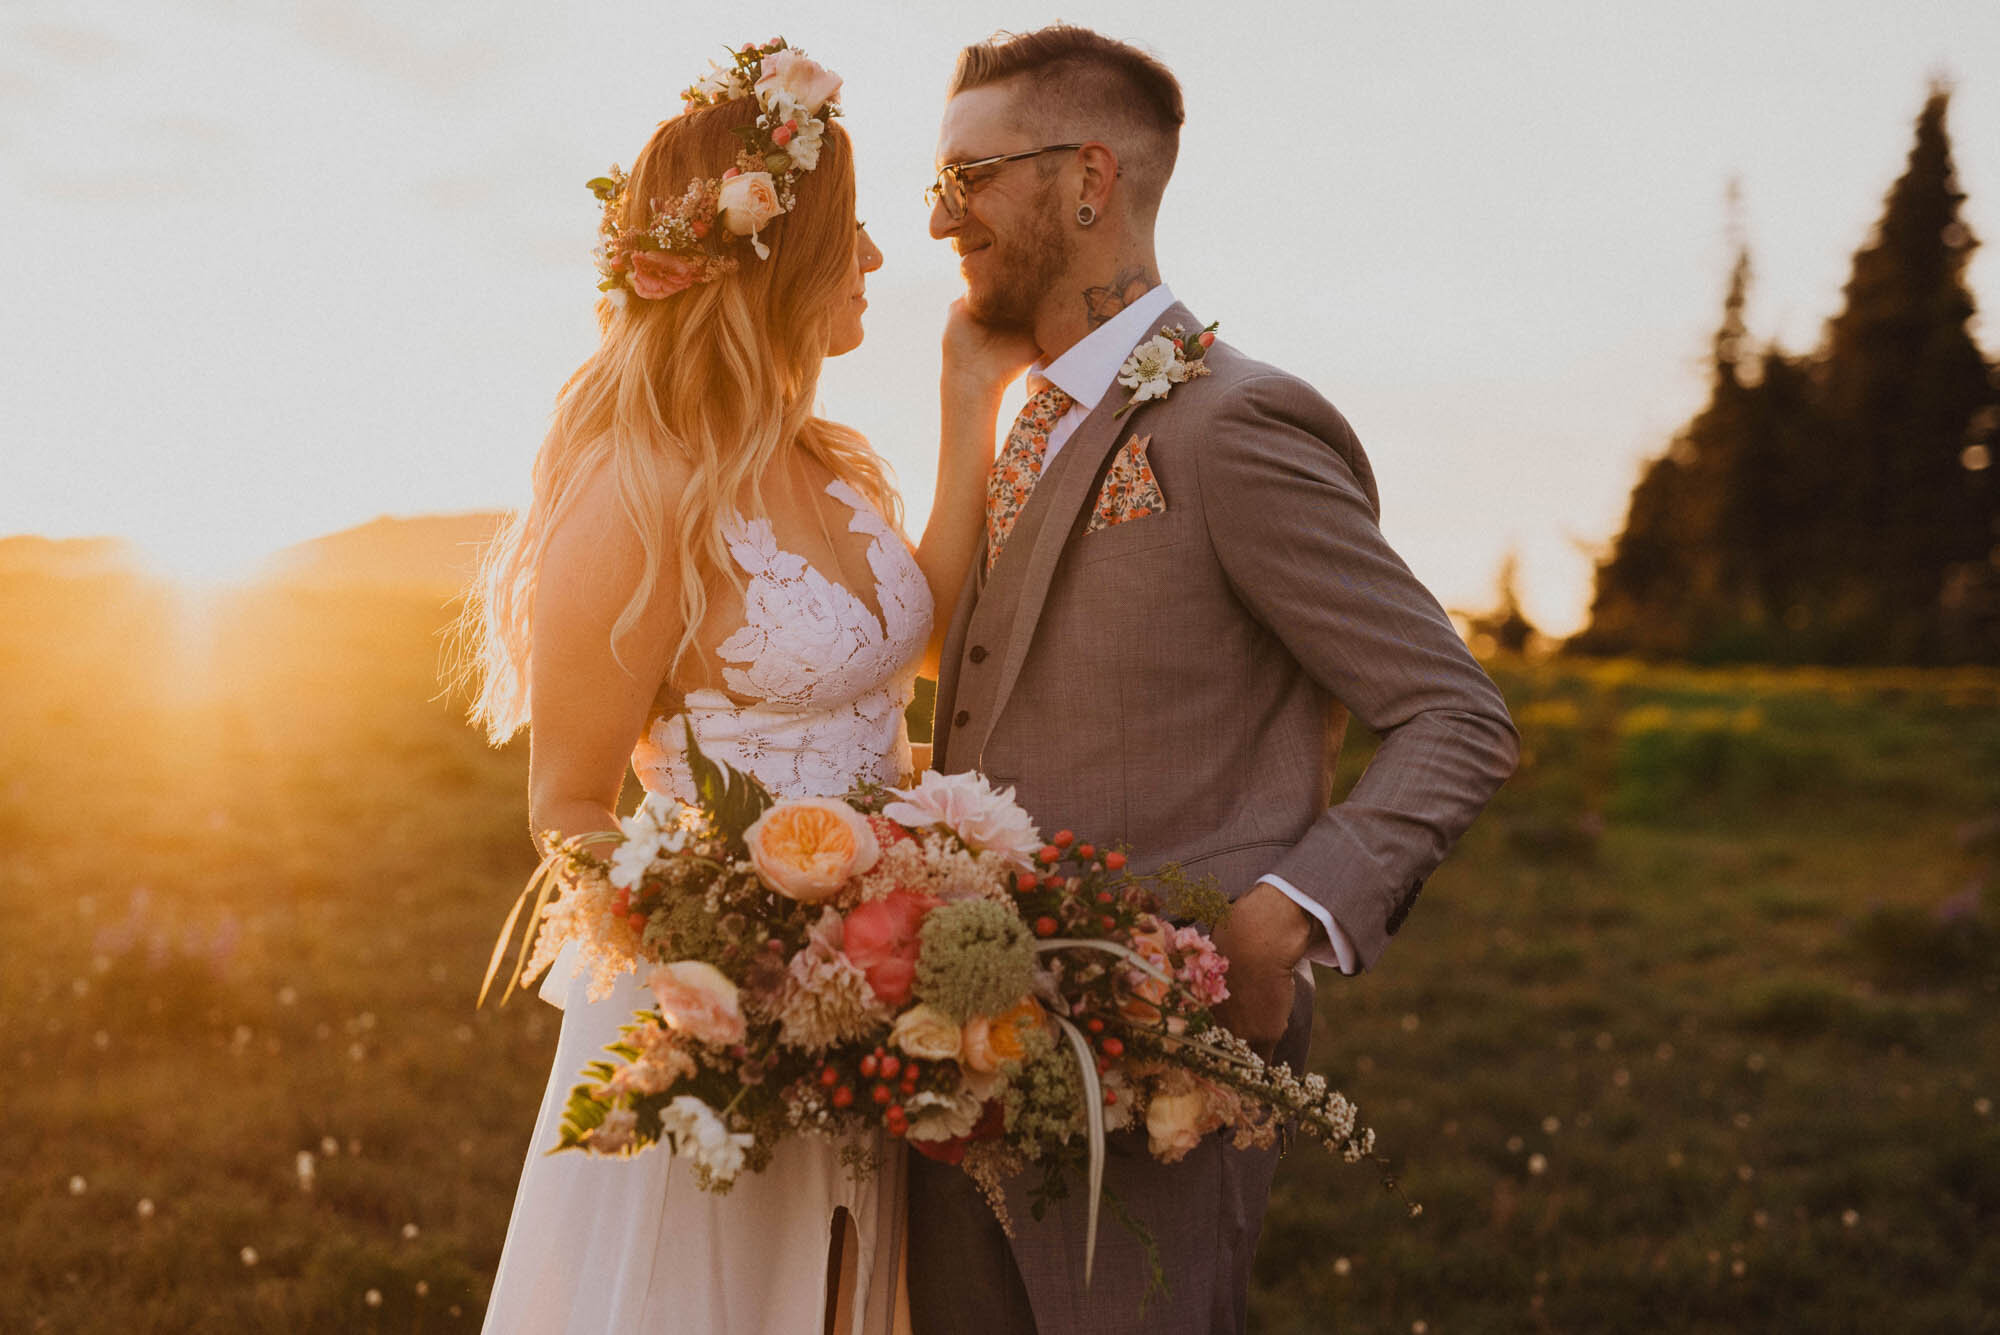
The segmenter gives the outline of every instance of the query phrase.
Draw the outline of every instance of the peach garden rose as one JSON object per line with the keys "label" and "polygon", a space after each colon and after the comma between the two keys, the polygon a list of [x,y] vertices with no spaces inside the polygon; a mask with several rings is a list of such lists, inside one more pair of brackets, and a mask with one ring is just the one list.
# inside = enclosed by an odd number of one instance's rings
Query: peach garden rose
{"label": "peach garden rose", "polygon": [[974,1016],[965,1024],[962,1035],[962,1062],[971,1070],[983,1073],[997,1072],[1004,1062],[1019,1060],[1026,1052],[1025,1033],[1043,1023],[1041,1006],[1030,996],[996,1016]]}
{"label": "peach garden rose", "polygon": [[1206,1101],[1197,1090],[1179,1093],[1157,1093],[1148,1101],[1146,1112],[1146,1125],[1151,1153],[1166,1163],[1176,1162],[1197,1146],[1203,1133],[1202,1126],[1206,1118]]}
{"label": "peach garden rose", "polygon": [[701,1042],[722,1046],[740,1042],[746,1034],[746,1023],[739,1004],[738,987],[712,964],[696,960],[683,960],[670,964],[653,966],[646,981],[667,1024]]}
{"label": "peach garden rose", "polygon": [[779,894],[803,903],[820,903],[834,896],[848,880],[871,869],[880,855],[878,842],[866,819],[841,800],[815,798],[781,802],[769,808],[743,833],[750,859],[762,881]]}
{"label": "peach garden rose", "polygon": [[725,226],[737,236],[753,236],[773,219],[783,212],[772,175],[766,171],[739,172],[723,180],[718,195],[718,206]]}

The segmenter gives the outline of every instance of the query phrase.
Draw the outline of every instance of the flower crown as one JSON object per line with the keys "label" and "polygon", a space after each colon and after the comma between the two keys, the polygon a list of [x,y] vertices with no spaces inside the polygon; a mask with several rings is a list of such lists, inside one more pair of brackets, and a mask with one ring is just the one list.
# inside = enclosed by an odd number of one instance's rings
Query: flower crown
{"label": "flower crown", "polygon": [[796,178],[817,166],[826,123],[840,113],[836,100],[842,80],[781,39],[732,51],[731,65],[716,65],[683,93],[684,111],[754,97],[760,110],[755,124],[735,129],[743,145],[734,165],[719,177],[693,180],[676,200],[652,199],[644,227],[622,227],[630,178],[617,166],[587,185],[604,206],[596,257],[600,290],[621,306],[628,294],[655,301],[736,270],[741,239],[746,237],[760,260],[771,253],[758,235],[761,228],[796,205]]}

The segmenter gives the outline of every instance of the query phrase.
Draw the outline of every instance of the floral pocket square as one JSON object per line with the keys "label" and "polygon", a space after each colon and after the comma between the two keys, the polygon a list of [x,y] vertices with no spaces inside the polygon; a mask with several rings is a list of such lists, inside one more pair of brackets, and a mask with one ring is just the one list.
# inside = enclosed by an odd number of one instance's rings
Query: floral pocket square
{"label": "floral pocket square", "polygon": [[1086,530],[1091,533],[1125,522],[1164,513],[1166,502],[1146,455],[1151,437],[1134,434],[1119,450],[1107,474]]}

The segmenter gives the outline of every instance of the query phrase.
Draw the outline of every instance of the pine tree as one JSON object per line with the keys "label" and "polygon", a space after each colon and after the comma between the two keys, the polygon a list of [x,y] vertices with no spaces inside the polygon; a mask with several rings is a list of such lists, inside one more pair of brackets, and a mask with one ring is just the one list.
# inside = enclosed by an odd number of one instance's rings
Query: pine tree
{"label": "pine tree", "polygon": [[1812,358],[1794,358],[1773,345],[1752,358],[1744,315],[1751,270],[1741,238],[1713,348],[1710,399],[1635,486],[1624,528],[1598,571],[1590,625],[1571,648],[1659,657],[1901,662],[2000,661],[2000,466],[2000,370],[1989,366],[1969,332],[1975,304],[1962,279],[1976,241],[1965,224],[1945,124],[1950,90],[1934,85],[1919,117],[1907,168],[1887,194],[1882,218],[1854,260],[1842,312],[1829,322],[1823,348]]}
{"label": "pine tree", "polygon": [[1962,280],[1976,241],[1959,215],[1965,196],[1958,187],[1946,127],[1950,90],[1934,85],[1918,119],[1906,170],[1888,192],[1882,217],[1853,262],[1842,312],[1831,321],[1814,379],[1828,429],[1826,512],[1816,518],[1826,576],[1815,600],[1832,648],[1842,657],[1891,662],[1937,662],[1947,650],[1943,594],[1961,567],[1984,565],[1994,540],[1995,494],[1992,469],[1967,467],[1979,460],[1967,443],[1995,396],[1988,365],[1969,332],[1975,303]]}
{"label": "pine tree", "polygon": [[1598,565],[1589,627],[1569,645],[1584,652],[1637,654],[1650,657],[1698,657],[1743,616],[1741,562],[1729,544],[1757,524],[1754,515],[1744,514],[1732,485],[1742,453],[1741,434],[1748,413],[1741,364],[1747,333],[1744,317],[1750,272],[1747,249],[1739,248],[1724,302],[1723,319],[1712,342],[1710,399],[1674,440],[1665,454],[1648,465],[1632,495],[1626,521],[1609,557]]}

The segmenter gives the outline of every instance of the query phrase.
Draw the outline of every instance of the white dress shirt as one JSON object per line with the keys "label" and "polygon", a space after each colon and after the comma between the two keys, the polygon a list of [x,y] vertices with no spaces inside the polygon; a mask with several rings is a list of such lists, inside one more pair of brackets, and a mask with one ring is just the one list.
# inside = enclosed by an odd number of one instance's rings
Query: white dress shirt
{"label": "white dress shirt", "polygon": [[[1061,388],[1075,403],[1050,429],[1042,467],[1045,471],[1066,442],[1114,386],[1119,369],[1135,347],[1154,332],[1153,325],[1175,302],[1171,292],[1163,282],[1144,294],[1049,363],[1036,362],[1029,370],[1030,383],[1041,378]],[[1326,942],[1309,950],[1307,958],[1350,975],[1357,972],[1354,948],[1328,910],[1279,876],[1267,875],[1261,877],[1303,908],[1325,930]]]}

